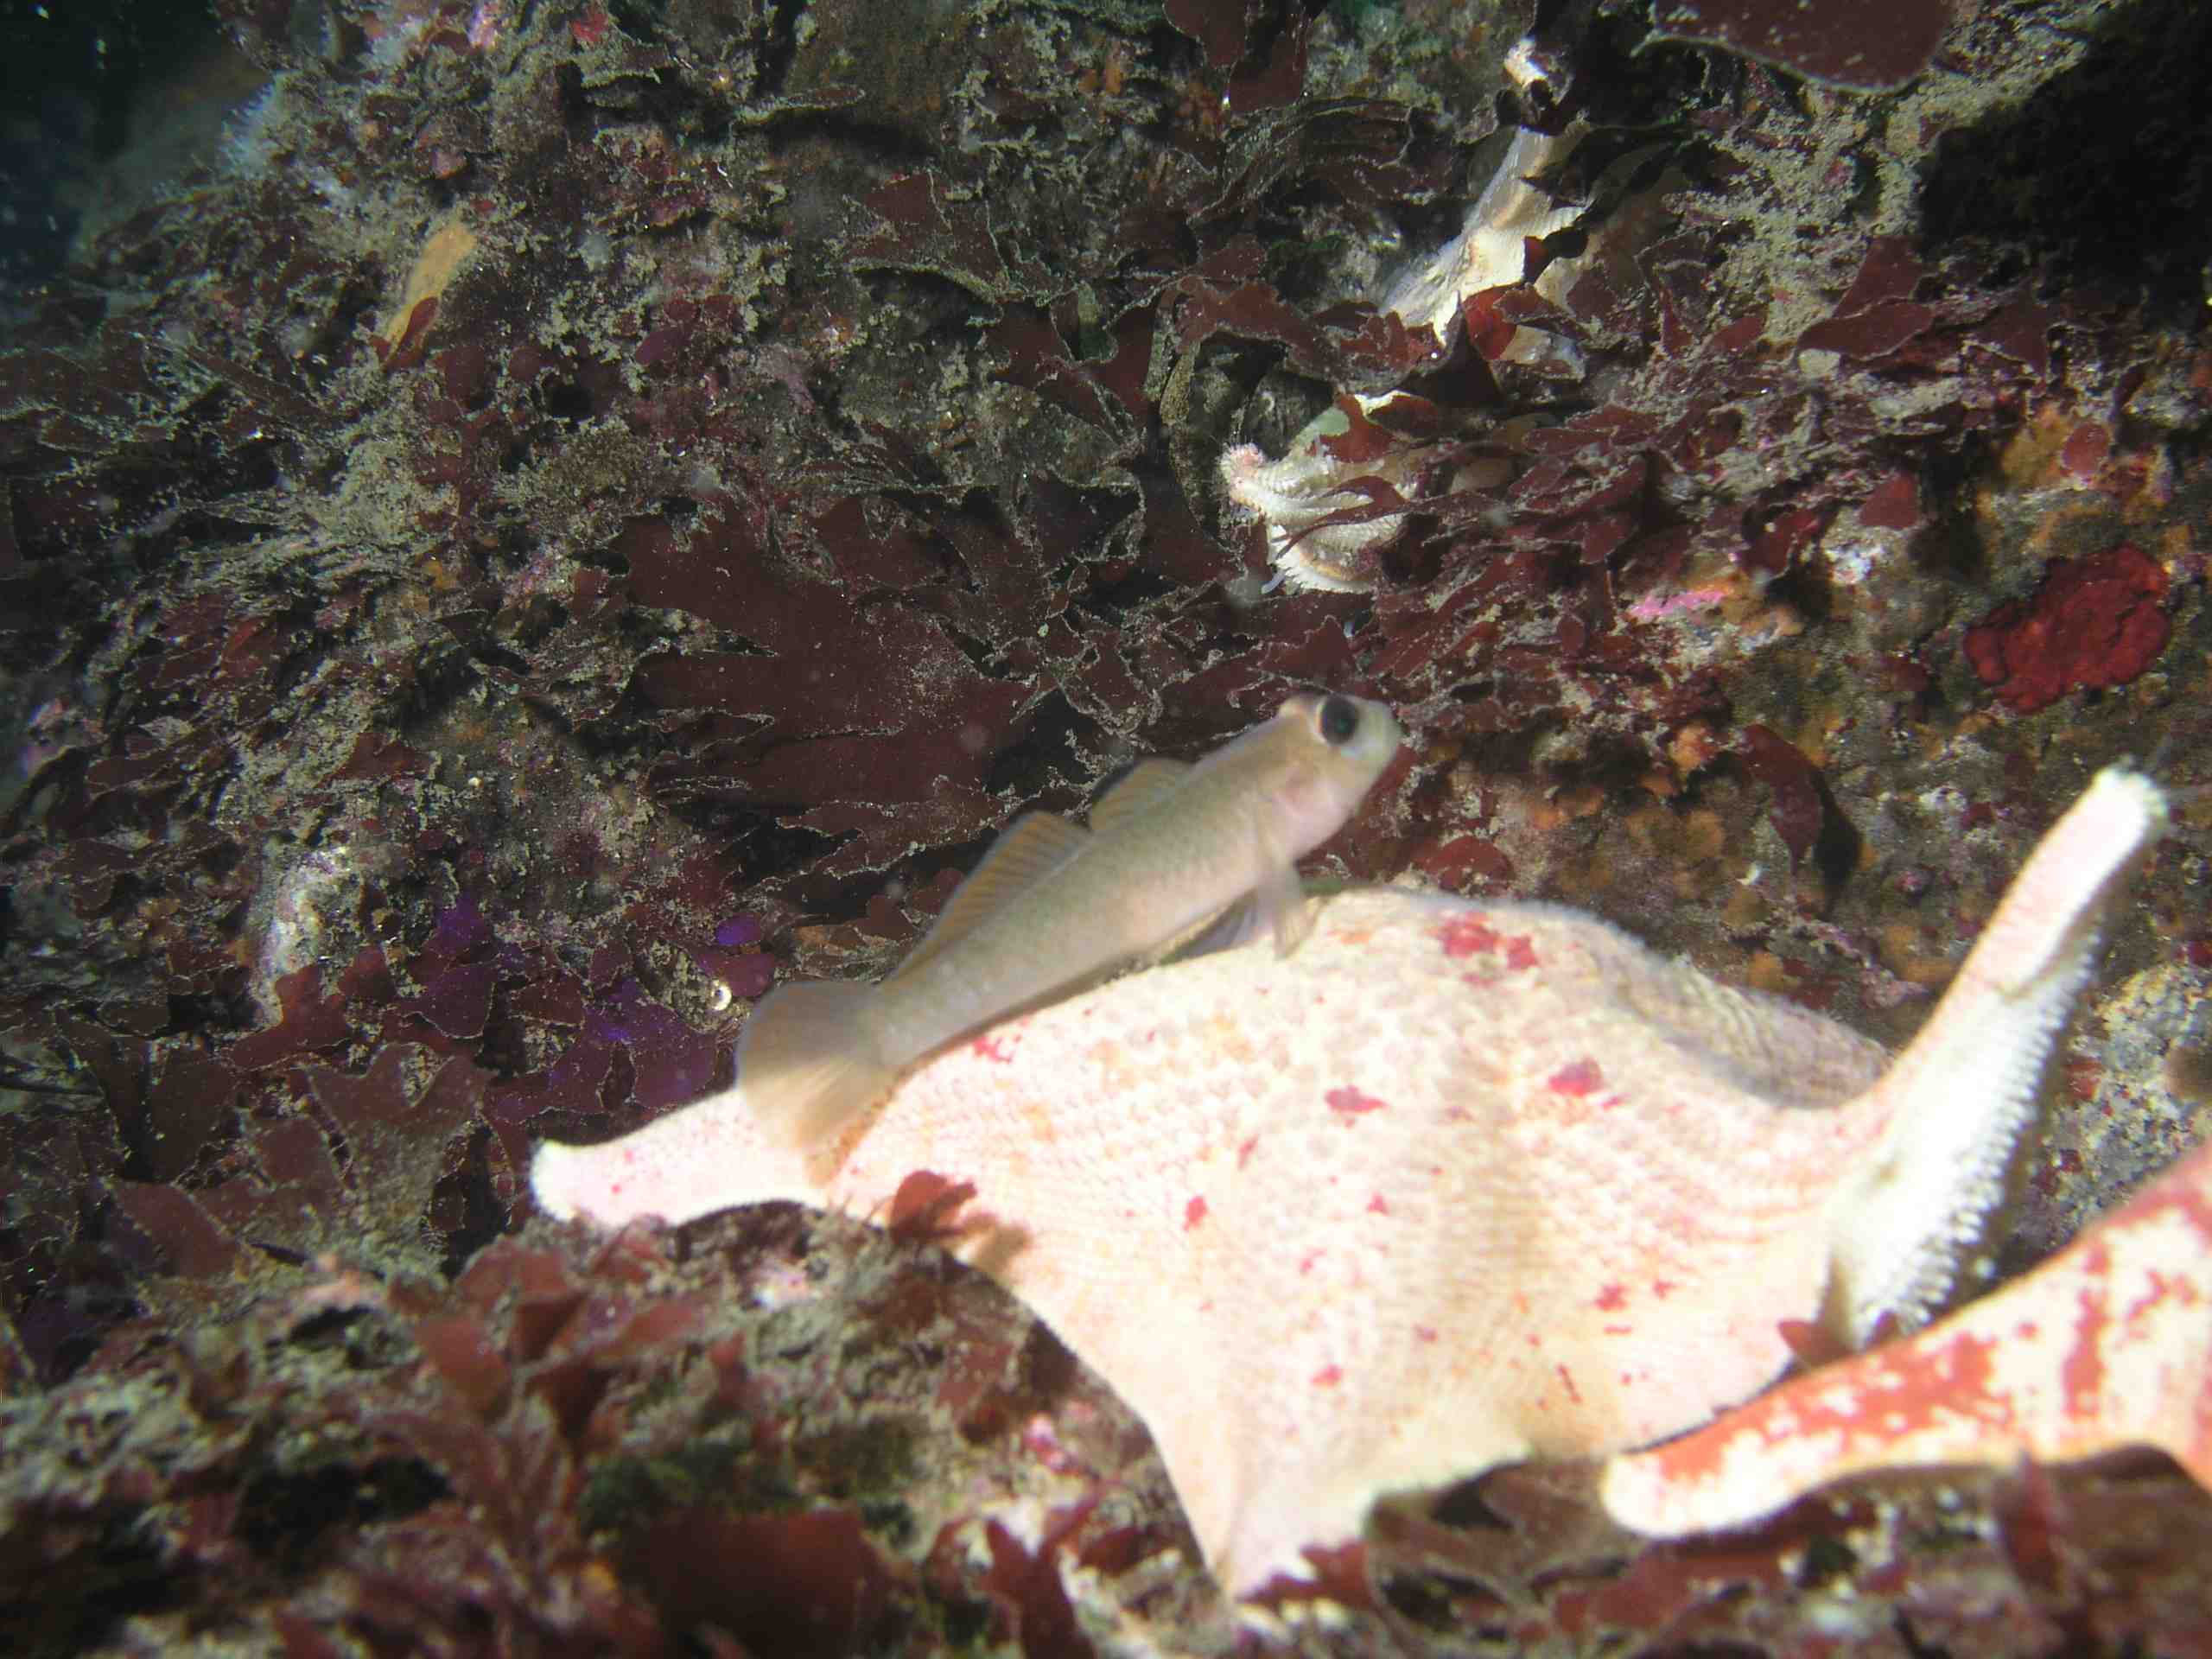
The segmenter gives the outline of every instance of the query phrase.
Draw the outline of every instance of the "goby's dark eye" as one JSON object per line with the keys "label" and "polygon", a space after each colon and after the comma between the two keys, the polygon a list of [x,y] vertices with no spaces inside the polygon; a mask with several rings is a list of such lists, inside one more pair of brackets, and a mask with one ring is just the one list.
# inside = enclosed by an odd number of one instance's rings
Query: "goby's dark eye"
{"label": "goby's dark eye", "polygon": [[1318,716],[1318,729],[1325,741],[1334,747],[1341,747],[1351,741],[1358,731],[1360,721],[1359,709],[1355,702],[1346,697],[1332,696],[1323,702]]}

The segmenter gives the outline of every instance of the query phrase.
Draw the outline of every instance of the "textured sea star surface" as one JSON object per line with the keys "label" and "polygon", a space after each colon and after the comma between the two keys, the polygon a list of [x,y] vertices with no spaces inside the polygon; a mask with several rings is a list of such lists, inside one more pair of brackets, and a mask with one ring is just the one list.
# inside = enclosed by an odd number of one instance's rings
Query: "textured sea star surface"
{"label": "textured sea star surface", "polygon": [[543,1149],[533,1180],[553,1215],[683,1220],[734,1205],[787,1197],[880,1217],[918,1172],[974,1186],[950,1246],[1031,1304],[1139,1413],[1154,1435],[1210,1566],[1239,1595],[1303,1567],[1302,1548],[1357,1535],[1372,1499],[1534,1455],[1586,1457],[1657,1441],[1754,1394],[1789,1363],[1791,1321],[1859,1341],[1886,1312],[1913,1319],[1948,1287],[1955,1255],[1994,1197],[2043,1057],[2091,960],[2098,907],[2163,818],[2158,792],[2133,774],[2106,772],[2037,852],[1927,1029],[1893,1065],[1879,1046],[1796,1006],[1726,988],[1579,912],[1375,888],[1315,901],[1316,931],[1294,953],[1231,950],[1131,976],[996,1027],[928,1061],[815,1161],[769,1144],[735,1088],[605,1147]]}

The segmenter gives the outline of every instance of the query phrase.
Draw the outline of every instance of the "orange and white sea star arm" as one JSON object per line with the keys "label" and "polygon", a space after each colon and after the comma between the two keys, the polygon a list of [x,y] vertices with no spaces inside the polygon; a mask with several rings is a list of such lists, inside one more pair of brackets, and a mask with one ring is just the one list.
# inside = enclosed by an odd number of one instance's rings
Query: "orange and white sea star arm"
{"label": "orange and white sea star arm", "polygon": [[2199,1147],[2133,1200],[2044,1265],[1924,1332],[1793,1379],[1696,1432],[1653,1449],[1613,1457],[1603,1475],[1602,1500],[1618,1521],[1640,1532],[1673,1536],[1745,1524],[1834,1481],[1875,1471],[1952,1464],[2012,1465],[2024,1458],[2059,1464],[2140,1445],[2164,1449],[2201,1484],[2212,1488],[2212,1147]]}

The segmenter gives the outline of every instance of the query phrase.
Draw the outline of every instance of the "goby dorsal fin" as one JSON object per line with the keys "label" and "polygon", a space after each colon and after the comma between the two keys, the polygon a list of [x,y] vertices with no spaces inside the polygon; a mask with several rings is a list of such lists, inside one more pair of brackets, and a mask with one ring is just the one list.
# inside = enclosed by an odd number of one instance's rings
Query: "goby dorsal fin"
{"label": "goby dorsal fin", "polygon": [[1100,833],[1152,807],[1185,779],[1193,768],[1186,763],[1162,758],[1151,758],[1140,762],[1100,798],[1091,810],[1090,820],[1092,833]]}
{"label": "goby dorsal fin", "polygon": [[974,872],[961,883],[928,933],[884,982],[890,983],[912,971],[966,936],[985,918],[1059,868],[1090,841],[1090,834],[1067,820],[1051,814],[1033,812],[1020,817],[998,837]]}

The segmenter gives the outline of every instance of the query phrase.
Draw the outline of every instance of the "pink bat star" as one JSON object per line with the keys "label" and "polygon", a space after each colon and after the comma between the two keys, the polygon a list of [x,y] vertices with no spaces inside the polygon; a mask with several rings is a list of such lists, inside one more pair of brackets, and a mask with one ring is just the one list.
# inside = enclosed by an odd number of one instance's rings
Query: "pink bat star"
{"label": "pink bat star", "polygon": [[607,1146],[543,1148],[532,1179],[544,1210],[614,1225],[653,1214],[675,1224],[732,1205],[786,1198],[882,1218],[918,1173],[974,1187],[947,1245],[1031,1305],[1143,1418],[1159,1446],[1211,1569],[1240,1597],[1306,1567],[1306,1549],[1355,1538],[1378,1496],[1455,1481],[1516,1459],[1600,1457],[1676,1435],[1759,1392],[1792,1362],[1785,1326],[1816,1323],[1855,1348],[1886,1318],[1911,1326],[1940,1301],[1991,1205],[2050,1047],[2088,971],[2106,904],[2165,820],[2161,792],[2136,773],[2105,772],[2037,849],[1924,1030],[1894,1061],[1878,1046],[1796,1006],[1723,987],[1575,912],[1376,887],[1313,901],[1315,930],[1294,952],[1235,949],[1133,974],[928,1058],[830,1146],[804,1154],[771,1144],[737,1086]]}

